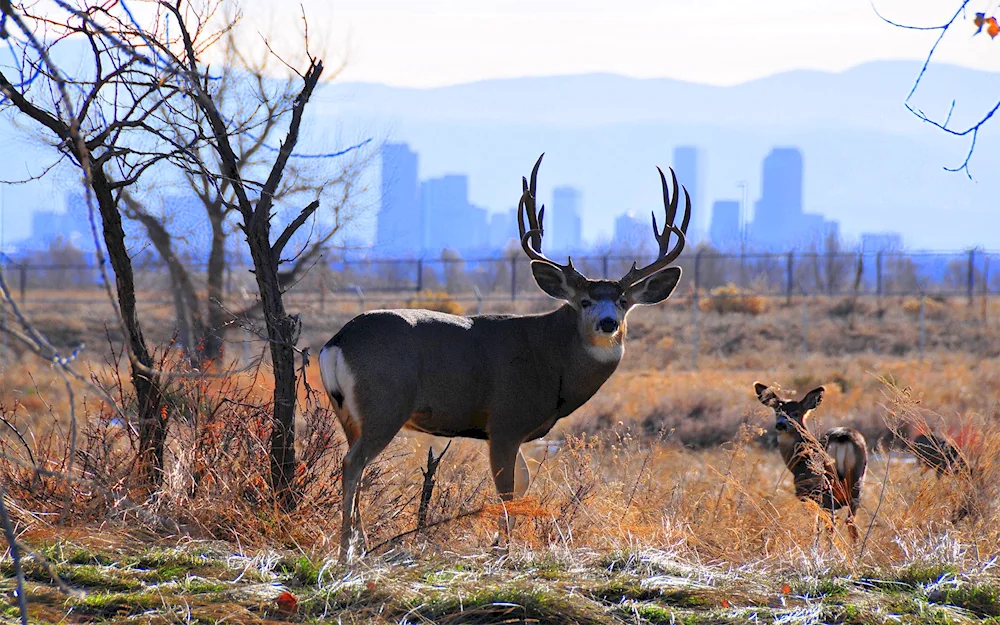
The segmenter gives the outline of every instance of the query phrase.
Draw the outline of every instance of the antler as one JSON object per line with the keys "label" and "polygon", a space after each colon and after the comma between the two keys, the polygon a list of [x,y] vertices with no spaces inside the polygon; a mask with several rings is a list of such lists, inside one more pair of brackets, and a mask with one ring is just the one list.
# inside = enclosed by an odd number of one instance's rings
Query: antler
{"label": "antler", "polygon": [[[545,262],[557,267],[567,274],[583,277],[574,267],[570,257],[566,265],[559,264],[544,256],[541,252],[541,243],[543,232],[544,205],[536,211],[537,174],[544,154],[542,152],[533,168],[529,185],[528,180],[522,177],[523,192],[518,206],[518,224],[522,248],[530,259]],[[525,229],[525,214],[529,228]]]}
{"label": "antler", "polygon": [[[635,261],[630,271],[618,282],[626,288],[659,271],[668,265],[680,255],[686,243],[685,237],[690,219],[691,204],[690,197],[685,187],[681,186],[684,192],[685,200],[684,213],[680,229],[674,224],[677,211],[679,198],[677,178],[673,169],[669,167],[672,178],[672,195],[668,190],[666,178],[661,168],[657,167],[661,180],[666,217],[666,222],[662,232],[658,229],[655,211],[652,216],[653,232],[659,246],[657,259],[652,263],[638,270]],[[671,249],[670,244],[671,232],[677,236],[677,243]]]}

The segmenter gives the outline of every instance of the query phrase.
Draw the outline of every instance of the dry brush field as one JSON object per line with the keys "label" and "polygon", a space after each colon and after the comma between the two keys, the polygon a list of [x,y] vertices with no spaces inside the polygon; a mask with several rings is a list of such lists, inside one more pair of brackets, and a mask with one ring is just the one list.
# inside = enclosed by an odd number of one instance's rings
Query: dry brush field
{"label": "dry brush field", "polygon": [[[73,414],[61,379],[44,363],[5,351],[0,386],[0,410],[6,421],[0,475],[18,532],[36,554],[26,558],[29,606],[36,622],[653,623],[976,622],[1000,616],[1000,505],[1000,306],[960,300],[926,303],[924,351],[919,354],[917,321],[912,300],[810,300],[804,344],[801,301],[706,298],[700,306],[697,369],[692,359],[692,302],[684,297],[631,314],[624,364],[595,397],[539,443],[526,447],[534,477],[526,498],[511,508],[518,518],[509,554],[491,550],[498,507],[482,442],[456,441],[437,470],[428,528],[414,532],[428,445],[440,452],[444,442],[420,435],[401,435],[366,473],[361,504],[372,554],[349,570],[337,563],[342,434],[320,389],[315,362],[309,366],[298,428],[302,500],[294,514],[282,513],[269,497],[267,457],[269,376],[265,362],[244,366],[239,331],[232,338],[233,367],[173,381],[168,402],[171,435],[167,485],[152,494],[130,486],[132,437],[128,423],[82,385],[75,389]],[[832,535],[814,532],[816,507],[794,499],[791,478],[774,446],[773,415],[752,393],[755,380],[778,386],[788,398],[822,385],[828,390],[812,425],[814,433],[835,425],[855,426],[868,438],[869,464],[858,522],[862,539],[852,544],[839,520]],[[26,308],[42,328],[69,350],[83,340],[88,346],[77,368],[128,407],[117,337],[95,304],[70,318],[29,302]],[[925,429],[948,435],[959,445],[972,470],[969,475],[935,475],[916,464],[906,442]],[[302,301],[303,345],[317,350],[356,310],[356,303]],[[152,340],[168,346],[170,319],[146,323]],[[461,308],[447,297],[424,297],[396,303]],[[548,310],[550,302],[503,304],[506,310]],[[173,367],[176,357],[166,350],[162,366]],[[14,588],[7,558],[5,590]],[[17,617],[10,600],[3,618]]]}

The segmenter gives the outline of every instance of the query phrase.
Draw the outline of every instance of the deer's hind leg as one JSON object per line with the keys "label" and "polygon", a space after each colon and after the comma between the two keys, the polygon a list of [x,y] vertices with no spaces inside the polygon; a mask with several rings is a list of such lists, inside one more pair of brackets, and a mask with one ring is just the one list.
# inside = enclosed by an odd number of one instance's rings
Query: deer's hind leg
{"label": "deer's hind leg", "polygon": [[[497,439],[491,438],[489,442],[489,450],[491,470],[496,488],[504,505],[515,498],[515,474],[519,453],[519,441],[501,438]],[[507,548],[513,523],[505,509],[498,519],[498,535],[493,546]]]}

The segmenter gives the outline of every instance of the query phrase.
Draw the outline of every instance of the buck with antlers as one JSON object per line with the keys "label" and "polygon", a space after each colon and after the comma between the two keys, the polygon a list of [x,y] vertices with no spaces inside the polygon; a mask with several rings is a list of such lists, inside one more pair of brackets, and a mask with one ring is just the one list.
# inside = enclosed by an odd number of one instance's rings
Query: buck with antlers
{"label": "buck with antlers", "polygon": [[[590,280],[575,269],[570,258],[564,266],[541,254],[544,207],[536,211],[537,174],[543,154],[534,165],[529,183],[525,178],[517,215],[521,242],[537,285],[550,296],[566,303],[547,314],[459,316],[424,310],[380,310],[364,313],[349,321],[320,351],[319,362],[323,383],[332,400],[350,446],[343,462],[343,521],[341,533],[341,558],[350,560],[361,520],[358,505],[358,489],[363,470],[403,428],[444,437],[464,437],[488,441],[490,466],[498,493],[505,502],[523,495],[527,488],[527,469],[519,449],[523,443],[545,436],[559,419],[566,417],[590,399],[614,372],[623,356],[627,314],[633,306],[657,304],[671,295],[681,276],[681,268],[668,266],[681,254],[690,218],[690,199],[685,188],[685,205],[680,228],[674,224],[678,206],[678,183],[672,169],[672,194],[659,167],[666,217],[662,233],[653,215],[653,231],[659,247],[656,260],[642,268],[632,267],[621,280]],[[510,530],[501,521],[501,537]]]}

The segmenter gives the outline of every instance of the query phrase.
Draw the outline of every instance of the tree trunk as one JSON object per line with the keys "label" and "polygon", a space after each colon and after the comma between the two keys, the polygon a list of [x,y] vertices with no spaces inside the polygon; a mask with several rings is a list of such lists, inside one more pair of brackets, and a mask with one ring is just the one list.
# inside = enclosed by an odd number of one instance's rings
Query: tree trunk
{"label": "tree trunk", "polygon": [[269,221],[266,217],[262,219],[253,219],[249,225],[247,238],[253,262],[267,328],[275,383],[273,394],[274,409],[271,439],[271,469],[272,487],[281,506],[286,510],[294,509],[297,501],[292,486],[296,467],[294,443],[295,434],[294,425],[296,401],[296,381],[294,345],[297,339],[298,327],[297,321],[289,316],[284,308],[282,296],[278,280],[277,262],[269,241]]}
{"label": "tree trunk", "polygon": [[224,228],[224,216],[221,210],[221,201],[218,212],[209,211],[209,218],[212,228],[212,241],[207,264],[207,305],[208,319],[203,339],[203,353],[206,361],[220,361],[224,355],[224,332],[229,316],[224,307],[224,275],[226,267],[225,247],[226,239]]}
{"label": "tree trunk", "polygon": [[118,302],[129,345],[132,383],[136,391],[138,420],[139,424],[138,475],[140,481],[157,486],[162,480],[164,452],[166,433],[166,418],[161,412],[163,398],[156,379],[145,371],[153,369],[153,360],[146,345],[137,313],[133,270],[130,257],[127,250],[120,212],[115,204],[113,191],[103,171],[95,166],[91,172],[91,183],[102,220],[102,229],[110,263],[114,272]]}

